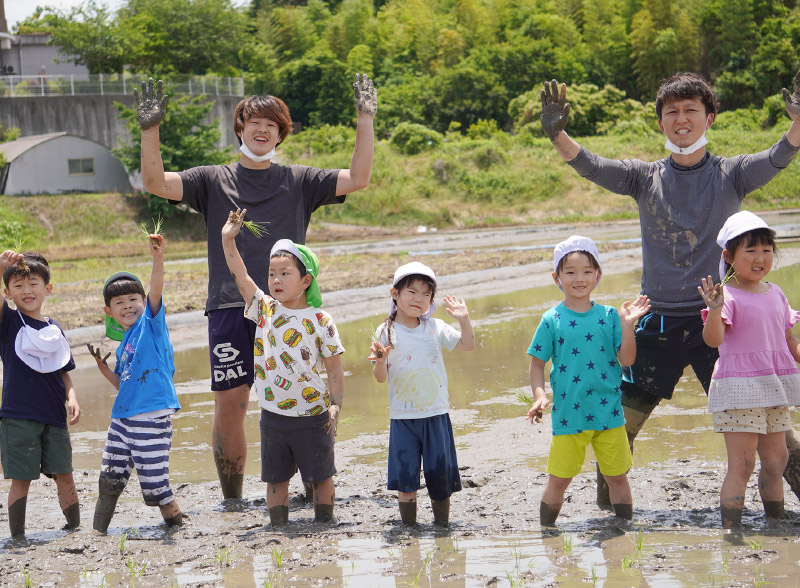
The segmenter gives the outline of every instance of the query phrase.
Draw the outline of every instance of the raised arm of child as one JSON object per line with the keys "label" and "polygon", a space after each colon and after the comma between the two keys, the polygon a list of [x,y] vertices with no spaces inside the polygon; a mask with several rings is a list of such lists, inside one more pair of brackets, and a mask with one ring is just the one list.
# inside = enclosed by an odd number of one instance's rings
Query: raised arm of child
{"label": "raised arm of child", "polygon": [[617,359],[623,367],[631,366],[634,362],[636,357],[636,345],[634,328],[637,320],[648,312],[650,308],[650,303],[649,298],[645,295],[639,295],[633,302],[629,301],[624,302],[619,312],[621,327],[621,343],[617,353]]}
{"label": "raised arm of child", "polygon": [[252,300],[259,288],[249,275],[245,265],[236,247],[235,238],[238,234],[242,226],[247,209],[238,209],[234,212],[231,212],[227,221],[221,231],[223,249],[226,261],[230,271],[245,302],[247,303]]}
{"label": "raised arm of child", "polygon": [[717,348],[724,342],[725,329],[725,325],[722,319],[722,310],[724,303],[724,294],[723,287],[721,283],[715,286],[710,275],[706,278],[701,279],[702,286],[698,286],[698,290],[708,308],[708,312],[703,329],[703,340],[709,347]]}
{"label": "raised arm of child", "polygon": [[468,309],[463,299],[459,300],[455,297],[449,295],[444,297],[447,313],[458,321],[461,329],[461,337],[455,349],[466,351],[471,351],[475,349],[475,339],[472,325],[469,318]]}
{"label": "raised arm of child", "polygon": [[534,399],[532,406],[527,413],[525,418],[531,422],[531,424],[541,422],[542,418],[542,412],[549,404],[545,391],[544,370],[546,362],[536,357],[531,357],[529,372],[530,383]]}
{"label": "raised arm of child", "polygon": [[148,241],[153,259],[151,272],[150,289],[147,297],[152,316],[156,316],[160,310],[162,302],[162,297],[164,277],[164,240],[163,235],[150,234]]}
{"label": "raised arm of child", "polygon": [[[12,266],[18,261],[23,258],[23,254],[15,252],[11,250],[5,250],[0,255],[0,274],[6,268]],[[3,312],[3,305],[0,304],[0,318],[2,318]]]}
{"label": "raised arm of child", "polygon": [[104,377],[117,389],[119,389],[119,376],[111,370],[107,363],[107,359],[112,354],[109,352],[103,357],[99,346],[95,348],[91,343],[87,343],[87,347],[91,355],[95,360],[99,369]]}
{"label": "raised arm of child", "polygon": [[341,354],[323,358],[327,377],[328,388],[331,396],[331,404],[328,411],[329,415],[329,421],[327,425],[328,431],[332,437],[336,437],[339,416],[343,401],[344,387],[344,373],[341,358]]}
{"label": "raised arm of child", "polygon": [[66,390],[66,403],[68,414],[69,424],[73,425],[77,423],[81,415],[81,411],[78,402],[76,393],[69,372],[62,370],[61,374]]}

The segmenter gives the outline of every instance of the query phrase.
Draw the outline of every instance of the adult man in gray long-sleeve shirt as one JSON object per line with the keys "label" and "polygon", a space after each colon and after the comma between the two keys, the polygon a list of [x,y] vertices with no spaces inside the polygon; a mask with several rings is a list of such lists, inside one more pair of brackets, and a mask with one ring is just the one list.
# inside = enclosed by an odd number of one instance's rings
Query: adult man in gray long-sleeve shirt
{"label": "adult man in gray long-sleeve shirt", "polygon": [[[800,75],[798,71],[793,94],[783,89],[787,113],[793,121],[788,131],[775,145],[763,152],[726,158],[710,154],[706,149],[705,131],[713,124],[718,103],[708,83],[696,74],[680,73],[666,80],[658,91],[656,105],[659,127],[666,136],[670,157],[654,162],[606,159],[591,153],[568,136],[565,130],[570,107],[566,102],[566,85],[551,81],[542,93],[542,126],[559,155],[583,177],[613,192],[632,196],[639,207],[643,258],[642,290],[651,300],[652,313],[641,320],[637,328],[637,358],[622,384],[623,403],[630,446],[653,410],[662,399],[669,399],[686,366],[691,365],[706,392],[718,353],[703,343],[700,310],[705,306],[696,288],[703,276],[716,275],[721,251],[714,240],[728,216],[736,212],[745,196],[768,182],[790,163],[800,147]],[[784,475],[795,493],[800,497],[800,438],[795,431],[787,431],[790,460]],[[598,475],[598,505],[608,506],[607,493]]]}

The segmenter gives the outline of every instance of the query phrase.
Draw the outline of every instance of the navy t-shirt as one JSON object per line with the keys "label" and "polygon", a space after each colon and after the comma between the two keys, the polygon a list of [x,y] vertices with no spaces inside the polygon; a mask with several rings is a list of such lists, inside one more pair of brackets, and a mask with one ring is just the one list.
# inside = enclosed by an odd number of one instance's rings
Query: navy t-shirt
{"label": "navy t-shirt", "polygon": [[[66,391],[61,372],[75,370],[75,365],[72,355],[66,366],[59,371],[43,374],[28,367],[15,353],[15,342],[17,334],[23,326],[23,322],[18,312],[10,308],[6,300],[3,300],[3,313],[0,319],[0,358],[3,364],[3,378],[2,401],[0,408],[0,418],[8,418],[32,420],[63,428],[67,428]],[[25,316],[25,324],[37,330],[44,328],[50,324],[61,326],[53,319],[44,322]]]}

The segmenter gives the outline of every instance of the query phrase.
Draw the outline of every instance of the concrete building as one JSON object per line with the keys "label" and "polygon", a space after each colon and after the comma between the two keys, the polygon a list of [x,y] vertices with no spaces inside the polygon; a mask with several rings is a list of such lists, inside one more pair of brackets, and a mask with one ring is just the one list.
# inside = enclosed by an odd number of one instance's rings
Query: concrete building
{"label": "concrete building", "polygon": [[38,194],[54,194],[74,192],[131,192],[131,187],[127,173],[108,148],[92,140],[70,135],[65,132],[22,137],[14,141],[0,144],[0,153],[4,154],[7,164],[0,172],[0,194],[13,195]]}
{"label": "concrete building", "polygon": [[47,75],[67,75],[74,74],[88,77],[90,71],[83,65],[77,65],[71,61],[65,61],[69,57],[59,54],[59,47],[47,44],[50,38],[50,34],[29,34],[13,35],[0,33],[0,64],[5,70],[0,70],[0,74],[24,76]]}

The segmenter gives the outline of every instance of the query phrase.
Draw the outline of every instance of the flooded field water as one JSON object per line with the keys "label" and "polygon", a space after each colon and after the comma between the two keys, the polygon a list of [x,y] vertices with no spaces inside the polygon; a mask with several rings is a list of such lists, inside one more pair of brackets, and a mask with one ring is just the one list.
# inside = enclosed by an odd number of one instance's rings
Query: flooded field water
{"label": "flooded field water", "polygon": [[[774,534],[767,528],[734,536],[719,529],[677,525],[668,529],[645,524],[619,529],[612,525],[596,528],[566,520],[556,532],[513,533],[478,538],[455,528],[449,533],[412,534],[398,540],[385,534],[358,537],[325,535],[325,549],[342,555],[336,564],[308,568],[308,579],[330,578],[330,584],[352,586],[519,586],[526,585],[659,586],[796,586],[800,581],[798,538],[791,525]],[[478,416],[474,421],[456,427],[456,438],[495,419],[522,418],[525,409],[513,399],[513,391],[527,387],[528,360],[525,351],[542,312],[560,300],[557,289],[548,287],[468,301],[480,348],[473,354],[453,353],[446,355],[452,409],[474,408]],[[670,460],[725,462],[723,436],[712,433],[703,390],[688,371],[671,401],[660,405],[637,440],[634,466],[654,465]],[[182,409],[174,418],[174,439],[170,465],[174,483],[202,482],[217,479],[208,444],[214,404],[209,388],[207,348],[178,353],[176,360],[178,391]],[[341,325],[340,331],[345,347],[346,391],[339,440],[388,430],[388,413],[385,387],[375,383],[366,357],[372,332],[383,317],[375,317]],[[113,399],[112,391],[95,369],[82,369],[72,377],[80,393],[83,416],[72,432],[75,471],[98,469]],[[173,567],[174,584],[239,587],[283,585],[280,560],[303,557],[296,552],[239,555],[235,566],[200,570],[189,562]],[[638,274],[604,276],[594,300],[617,306],[638,291]],[[84,568],[57,585],[103,586],[127,583],[126,574],[94,574]],[[247,434],[250,442],[247,475],[259,474],[258,407],[253,401],[247,420]],[[776,270],[771,278],[784,289],[795,307],[800,307],[800,275],[793,267]],[[544,472],[546,451],[539,451],[524,461],[526,466]],[[787,509],[797,511],[797,500],[787,490]],[[385,464],[386,454],[377,452],[364,458]],[[507,394],[508,402],[486,402]],[[589,455],[583,472],[594,469]]]}

